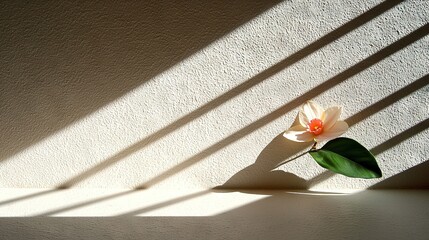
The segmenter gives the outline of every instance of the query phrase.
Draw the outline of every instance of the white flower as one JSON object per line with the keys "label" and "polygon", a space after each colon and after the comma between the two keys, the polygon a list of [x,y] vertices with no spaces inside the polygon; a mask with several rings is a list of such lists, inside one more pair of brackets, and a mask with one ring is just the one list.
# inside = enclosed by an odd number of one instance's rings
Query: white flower
{"label": "white flower", "polygon": [[298,114],[299,124],[294,126],[293,126],[282,135],[292,141],[303,142],[307,142],[314,141],[318,142],[335,138],[341,135],[348,129],[348,125],[346,122],[338,120],[340,116],[341,112],[341,107],[335,106],[336,107],[331,107],[325,110],[319,106],[316,102],[311,101],[307,101],[302,107]]}

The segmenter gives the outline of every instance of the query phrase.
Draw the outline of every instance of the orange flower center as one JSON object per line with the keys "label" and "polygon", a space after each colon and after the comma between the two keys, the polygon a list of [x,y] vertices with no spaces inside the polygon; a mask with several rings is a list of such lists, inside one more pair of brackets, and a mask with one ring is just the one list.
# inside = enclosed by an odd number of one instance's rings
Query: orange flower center
{"label": "orange flower center", "polygon": [[323,124],[322,120],[315,118],[316,119],[312,119],[308,125],[308,128],[309,132],[313,133],[314,135],[318,135],[322,133],[323,131]]}

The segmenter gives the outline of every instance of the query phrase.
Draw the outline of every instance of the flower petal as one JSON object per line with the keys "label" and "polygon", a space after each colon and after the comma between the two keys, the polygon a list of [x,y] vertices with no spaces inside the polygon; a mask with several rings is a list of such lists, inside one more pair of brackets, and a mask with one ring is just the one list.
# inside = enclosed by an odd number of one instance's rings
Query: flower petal
{"label": "flower petal", "polygon": [[300,125],[296,125],[287,130],[283,135],[286,138],[293,141],[300,142],[308,142],[313,141],[314,137],[312,133],[306,131],[306,129]]}
{"label": "flower petal", "polygon": [[325,110],[322,115],[323,127],[325,131],[330,129],[338,120],[341,114],[341,107],[337,106],[333,107],[331,107]]}
{"label": "flower petal", "polygon": [[[302,107],[301,112],[304,114],[299,114],[305,116],[307,121],[305,121],[305,122],[307,126],[308,122],[315,118],[321,119],[322,115],[322,114],[324,111],[322,107],[315,102],[313,101],[307,101]],[[300,118],[300,120],[301,126],[305,119],[304,117],[302,123]]]}
{"label": "flower petal", "polygon": [[337,121],[330,129],[324,130],[324,132],[322,134],[315,136],[315,141],[320,142],[320,141],[332,139],[337,137],[343,134],[348,129],[348,125],[346,122],[342,121]]}
{"label": "flower petal", "polygon": [[308,119],[308,118],[305,113],[301,110],[298,115],[299,123],[302,125],[300,126],[307,127],[311,119]]}

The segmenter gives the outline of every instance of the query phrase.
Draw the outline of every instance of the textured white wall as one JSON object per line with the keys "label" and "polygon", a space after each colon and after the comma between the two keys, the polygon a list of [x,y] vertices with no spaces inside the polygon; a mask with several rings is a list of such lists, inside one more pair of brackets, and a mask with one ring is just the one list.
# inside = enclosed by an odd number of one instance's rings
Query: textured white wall
{"label": "textured white wall", "polygon": [[[375,184],[385,187],[395,187],[406,181],[408,187],[425,185],[421,178],[399,173],[411,168],[421,172],[429,155],[428,137],[429,115],[428,75],[429,71],[429,2],[424,0],[406,1],[284,1],[239,1],[178,3],[157,1],[129,1],[125,3],[98,1],[72,3],[61,1],[34,2],[4,1],[0,2],[0,145],[0,187],[107,187],[209,188],[220,186],[228,188],[300,188],[321,189],[366,188]],[[308,145],[289,142],[281,137],[281,133],[293,123],[299,106],[308,99],[314,99],[325,106],[336,104],[344,106],[343,118],[352,126],[345,136],[356,139],[375,153],[385,178],[374,180],[357,180],[327,173],[308,156],[282,166],[280,170],[271,171],[276,164],[303,151]]]}

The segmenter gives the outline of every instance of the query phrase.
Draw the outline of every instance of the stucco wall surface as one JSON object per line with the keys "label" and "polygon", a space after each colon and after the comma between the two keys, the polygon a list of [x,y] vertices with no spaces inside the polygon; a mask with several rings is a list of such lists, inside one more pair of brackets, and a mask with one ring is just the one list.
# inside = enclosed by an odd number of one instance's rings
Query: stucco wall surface
{"label": "stucco wall surface", "polygon": [[[67,187],[199,189],[216,187],[243,188],[363,189],[374,185],[380,187],[427,187],[427,161],[429,157],[429,87],[429,1],[420,0],[400,1],[359,1],[347,0],[325,1],[236,1],[74,1],[0,1],[0,187],[15,188],[44,188]],[[343,105],[342,117],[351,127],[344,136],[356,139],[375,154],[384,175],[381,179],[367,180],[351,179],[326,172],[307,155],[273,171],[274,165],[307,149],[309,145],[285,140],[281,134],[293,123],[300,105],[311,98],[324,106]]]}

